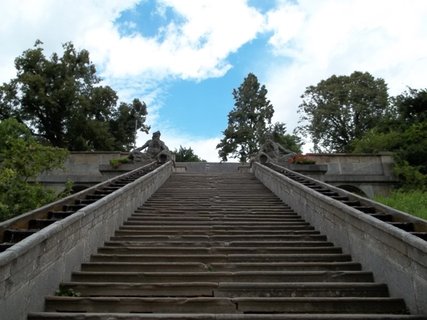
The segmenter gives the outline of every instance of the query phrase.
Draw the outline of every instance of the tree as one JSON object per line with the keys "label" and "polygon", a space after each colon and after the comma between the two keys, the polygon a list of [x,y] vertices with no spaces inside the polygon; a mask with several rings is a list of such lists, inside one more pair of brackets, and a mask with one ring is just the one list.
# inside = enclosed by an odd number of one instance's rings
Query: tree
{"label": "tree", "polygon": [[412,88],[408,88],[408,90],[404,92],[393,99],[393,102],[396,107],[399,117],[399,123],[405,126],[408,126],[408,124],[419,123],[427,121],[427,89],[418,90]]}
{"label": "tree", "polygon": [[128,150],[135,140],[135,123],[138,129],[148,130],[144,123],[147,112],[145,107],[138,111],[135,107],[139,107],[143,104],[136,98],[132,104],[124,104],[117,108],[118,97],[115,91],[108,86],[99,85],[101,80],[96,74],[96,68],[89,58],[89,52],[85,50],[77,51],[71,42],[63,44],[64,53],[60,58],[55,52],[50,59],[46,58],[43,52],[41,41],[37,41],[32,49],[27,50],[15,60],[15,65],[18,75],[7,84],[3,84],[0,88],[0,120],[13,117],[26,124],[40,140],[48,141],[51,145],[72,150]]}
{"label": "tree", "polygon": [[0,220],[19,214],[38,207],[55,199],[56,195],[53,192],[46,189],[34,182],[29,182],[30,178],[33,180],[42,172],[56,168],[61,167],[68,153],[66,150],[42,145],[38,143],[26,126],[12,118],[0,122],[0,135],[2,138],[0,141]]}
{"label": "tree", "polygon": [[286,128],[285,124],[278,122],[274,124],[274,125],[270,130],[272,134],[273,140],[274,142],[278,143],[285,148],[292,151],[296,153],[301,153],[301,149],[303,144],[301,138],[296,135],[287,134],[286,132]]}
{"label": "tree", "polygon": [[227,157],[238,158],[243,163],[247,161],[250,156],[259,150],[260,142],[268,131],[274,111],[273,106],[267,98],[267,90],[264,85],[260,86],[257,77],[250,72],[238,89],[233,89],[233,96],[235,101],[233,110],[228,115],[228,127],[223,131],[224,137],[217,146],[218,152],[223,161],[227,161]]}
{"label": "tree", "polygon": [[351,152],[351,143],[365,134],[368,130],[372,128],[387,114],[389,105],[388,100],[387,86],[383,79],[379,78],[375,79],[371,74],[355,71],[349,76],[333,76],[320,82],[315,86],[309,86],[301,97],[303,101],[299,108],[300,120],[297,129],[299,133],[312,138],[315,151],[338,152]]}
{"label": "tree", "polygon": [[179,150],[175,150],[173,153],[175,154],[175,161],[178,162],[205,162],[205,160],[202,160],[200,157],[195,154],[191,147],[189,148],[188,149],[181,146],[180,146]]}
{"label": "tree", "polygon": [[376,126],[360,138],[354,141],[353,148],[355,152],[374,152],[388,151],[394,153],[395,163],[395,174],[400,177],[401,187],[408,189],[427,189],[427,90],[417,90],[409,88],[409,90],[391,99],[392,103],[391,109],[394,113],[378,122]]}

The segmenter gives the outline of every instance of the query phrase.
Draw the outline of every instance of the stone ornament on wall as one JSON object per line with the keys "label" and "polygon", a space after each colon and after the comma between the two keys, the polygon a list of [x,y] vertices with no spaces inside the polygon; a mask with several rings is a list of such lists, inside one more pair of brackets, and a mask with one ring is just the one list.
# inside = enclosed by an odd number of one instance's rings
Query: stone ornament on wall
{"label": "stone ornament on wall", "polygon": [[290,158],[296,155],[296,153],[283,147],[283,146],[276,142],[275,143],[273,139],[270,135],[266,140],[265,143],[261,145],[260,150],[256,156],[256,160],[264,164],[270,162],[281,164],[287,164]]}

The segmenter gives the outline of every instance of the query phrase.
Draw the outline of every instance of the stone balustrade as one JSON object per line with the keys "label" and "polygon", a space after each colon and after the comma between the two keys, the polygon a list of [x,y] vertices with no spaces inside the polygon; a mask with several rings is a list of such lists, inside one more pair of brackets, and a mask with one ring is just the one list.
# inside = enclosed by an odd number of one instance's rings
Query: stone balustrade
{"label": "stone balustrade", "polygon": [[[411,312],[417,314],[427,314],[427,242],[402,230],[367,215],[336,200],[315,191],[291,179],[258,163],[253,163],[253,169],[255,176],[275,194],[288,204],[306,220],[316,227],[321,233],[327,234],[329,240],[343,248],[344,252],[348,253],[374,274],[376,281],[384,282],[388,284],[392,296],[399,296],[404,298]],[[374,206],[381,206],[384,211],[396,215],[406,215],[408,220],[415,223],[426,224],[425,220],[417,218],[358,196],[339,189],[340,194],[347,194],[354,198],[361,198],[365,203],[369,202]],[[325,185],[330,189],[335,189],[329,185]],[[322,184],[318,180],[316,184]]]}

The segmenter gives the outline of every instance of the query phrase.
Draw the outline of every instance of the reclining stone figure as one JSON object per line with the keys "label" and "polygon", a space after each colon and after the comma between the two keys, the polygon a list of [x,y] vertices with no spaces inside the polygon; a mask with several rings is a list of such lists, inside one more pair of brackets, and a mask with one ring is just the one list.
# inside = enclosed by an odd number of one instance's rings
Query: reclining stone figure
{"label": "reclining stone figure", "polygon": [[[171,159],[171,154],[168,148],[163,141],[160,140],[160,133],[161,132],[157,131],[153,133],[152,139],[148,140],[144,145],[131,151],[129,157],[129,158],[135,162],[150,161],[156,160],[160,163],[164,163]],[[142,152],[145,148],[146,152]]]}
{"label": "reclining stone figure", "polygon": [[268,136],[265,142],[261,147],[255,159],[263,163],[272,162],[280,164],[286,164],[290,158],[296,154],[296,153],[283,147],[282,145],[278,143],[273,140],[272,136]]}

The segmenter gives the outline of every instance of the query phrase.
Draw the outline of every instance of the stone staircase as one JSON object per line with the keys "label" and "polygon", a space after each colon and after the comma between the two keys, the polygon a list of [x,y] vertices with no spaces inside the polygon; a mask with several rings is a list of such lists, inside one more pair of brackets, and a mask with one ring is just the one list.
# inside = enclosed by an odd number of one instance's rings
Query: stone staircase
{"label": "stone staircase", "polygon": [[45,312],[31,313],[28,320],[67,319],[95,320],[136,319],[196,319],[200,320],[265,319],[424,319],[419,316],[409,315],[402,299],[390,297],[386,285],[374,282],[372,273],[363,270],[360,265],[302,219],[249,173],[229,174],[175,174],[140,208],[134,213],[105,245],[73,274],[70,282],[62,283],[58,295],[46,297]]}

